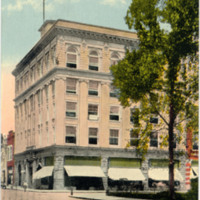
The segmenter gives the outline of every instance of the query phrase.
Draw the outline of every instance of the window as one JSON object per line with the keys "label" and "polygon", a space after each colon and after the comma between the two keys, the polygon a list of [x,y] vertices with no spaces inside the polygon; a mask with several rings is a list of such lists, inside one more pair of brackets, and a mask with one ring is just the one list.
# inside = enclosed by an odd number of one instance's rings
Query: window
{"label": "window", "polygon": [[117,106],[111,106],[110,109],[110,120],[120,121],[119,120],[119,107]]}
{"label": "window", "polygon": [[36,79],[36,67],[35,64],[32,68],[33,74],[33,81],[37,80]]}
{"label": "window", "polygon": [[98,71],[99,69],[98,68],[99,62],[98,55],[96,51],[91,51],[89,57],[89,70],[91,70]]}
{"label": "window", "polygon": [[35,107],[34,104],[34,98],[33,94],[30,98],[31,110],[32,111],[33,111]]}
{"label": "window", "polygon": [[118,145],[118,144],[119,130],[117,130],[111,129],[110,132],[109,144],[112,145]]}
{"label": "window", "polygon": [[40,89],[37,93],[38,104],[40,107],[41,101],[41,91]]}
{"label": "window", "polygon": [[69,47],[67,51],[67,61],[66,66],[70,68],[77,68],[77,57],[75,48],[71,47]]}
{"label": "window", "polygon": [[110,88],[110,97],[114,97],[114,98],[118,97],[118,93],[117,89],[113,88],[115,87],[111,85]]}
{"label": "window", "polygon": [[75,102],[67,102],[66,105],[67,111],[66,112],[66,116],[69,117],[76,117],[76,109],[77,103]]}
{"label": "window", "polygon": [[55,81],[53,81],[52,84],[52,96],[55,96]]}
{"label": "window", "polygon": [[43,74],[43,65],[42,60],[41,58],[38,62],[38,77],[41,77]]}
{"label": "window", "polygon": [[45,87],[45,91],[46,101],[48,101],[49,97],[49,86],[47,84]]}
{"label": "window", "polygon": [[46,68],[48,71],[49,67],[49,53],[50,52],[46,53],[45,58],[45,62]]}
{"label": "window", "polygon": [[20,91],[19,90],[19,80],[17,80],[16,83],[16,92]]}
{"label": "window", "polygon": [[119,61],[119,57],[117,53],[113,53],[111,56],[111,66],[114,65],[116,65]]}
{"label": "window", "polygon": [[56,59],[56,47],[55,46],[51,48],[51,59],[53,64],[55,65],[56,63],[55,59],[56,61],[55,57]]}
{"label": "window", "polygon": [[97,144],[97,140],[98,128],[89,128],[89,144]]}
{"label": "window", "polygon": [[150,123],[154,124],[158,124],[158,117],[156,117],[152,116],[151,118],[150,116]]}
{"label": "window", "polygon": [[131,129],[130,132],[130,146],[138,146],[139,138],[138,139],[139,133],[139,129]]}
{"label": "window", "polygon": [[76,79],[68,78],[67,79],[66,84],[67,84],[66,88],[66,92],[69,94],[76,94],[76,90],[77,80]]}
{"label": "window", "polygon": [[194,132],[193,134],[192,143],[192,149],[194,150],[198,150],[198,140],[199,142],[198,137],[198,132]]}
{"label": "window", "polygon": [[98,96],[98,82],[96,81],[90,81],[89,83],[89,87],[88,94],[92,96]]}
{"label": "window", "polygon": [[66,133],[65,142],[68,143],[74,143],[75,145],[76,141],[76,127],[72,126],[66,126]]}
{"label": "window", "polygon": [[8,161],[12,161],[12,157],[13,151],[12,145],[9,145],[8,148]]}
{"label": "window", "polygon": [[91,120],[98,120],[98,105],[95,105],[91,104],[89,105],[88,106],[88,119]]}
{"label": "window", "polygon": [[139,126],[139,108],[131,108],[130,111],[130,120],[134,125],[135,126]]}
{"label": "window", "polygon": [[150,137],[150,147],[158,147],[158,136],[157,132],[151,132]]}
{"label": "window", "polygon": [[25,100],[24,103],[24,108],[25,114],[26,116],[28,111],[27,108],[27,100]]}
{"label": "window", "polygon": [[23,77],[21,77],[20,88],[23,89]]}

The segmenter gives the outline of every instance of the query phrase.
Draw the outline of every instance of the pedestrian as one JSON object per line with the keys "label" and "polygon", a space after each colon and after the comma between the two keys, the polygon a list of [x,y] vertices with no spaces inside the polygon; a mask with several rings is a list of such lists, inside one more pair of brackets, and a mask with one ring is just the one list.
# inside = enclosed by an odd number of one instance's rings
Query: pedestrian
{"label": "pedestrian", "polygon": [[23,184],[24,190],[25,193],[26,191],[26,190],[28,186],[28,185],[25,180]]}

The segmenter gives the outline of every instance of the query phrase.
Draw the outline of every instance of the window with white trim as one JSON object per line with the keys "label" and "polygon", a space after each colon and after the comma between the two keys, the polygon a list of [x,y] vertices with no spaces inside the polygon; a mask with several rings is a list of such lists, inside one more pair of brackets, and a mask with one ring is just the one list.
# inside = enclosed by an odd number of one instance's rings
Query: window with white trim
{"label": "window with white trim", "polygon": [[112,53],[111,58],[111,66],[114,65],[118,64],[119,60],[119,57],[117,53]]}
{"label": "window with white trim", "polygon": [[198,135],[199,137],[198,132],[193,132],[192,143],[192,149],[194,150],[198,150],[199,142],[197,141],[199,141],[198,137],[199,139]]}
{"label": "window with white trim", "polygon": [[53,64],[55,65],[56,63],[56,46],[53,46],[51,49],[51,59]]}
{"label": "window with white trim", "polygon": [[117,106],[111,106],[110,109],[110,120],[119,121],[119,107]]}
{"label": "window with white trim", "polygon": [[32,94],[30,98],[30,102],[31,106],[30,104],[31,108],[31,112],[32,111],[35,109],[34,100],[34,96]]}
{"label": "window with white trim", "polygon": [[91,120],[98,120],[98,105],[90,104],[88,106],[88,119]]}
{"label": "window with white trim", "polygon": [[75,118],[76,116],[77,103],[75,102],[66,102],[66,117],[71,117]]}
{"label": "window with white trim", "polygon": [[152,131],[150,134],[150,147],[158,147],[158,133],[156,131]]}
{"label": "window with white trim", "polygon": [[48,101],[49,97],[49,86],[47,84],[45,87],[45,91],[46,101]]}
{"label": "window with white trim", "polygon": [[130,146],[136,146],[134,147],[138,146],[139,138],[139,129],[131,129],[130,132]]}
{"label": "window with white trim", "polygon": [[49,52],[47,52],[45,56],[45,62],[46,68],[48,71],[49,67]]}
{"label": "window with white trim", "polygon": [[119,130],[115,129],[110,129],[110,133],[109,142],[110,145],[118,145],[119,135]]}
{"label": "window with white trim", "polygon": [[89,55],[89,70],[98,71],[99,71],[99,62],[98,53],[95,51],[91,51]]}
{"label": "window with white trim", "polygon": [[139,126],[139,108],[130,108],[130,121],[133,123],[135,127]]}
{"label": "window with white trim", "polygon": [[89,81],[89,84],[88,95],[94,96],[98,96],[98,82],[96,81]]}
{"label": "window with white trim", "polygon": [[54,98],[55,94],[55,81],[52,81],[52,95]]}
{"label": "window with white trim", "polygon": [[77,53],[75,48],[71,46],[71,47],[68,48],[67,53],[67,60],[66,67],[73,68],[77,68]]}
{"label": "window with white trim", "polygon": [[110,97],[112,97],[117,98],[118,96],[118,91],[115,87],[111,85],[110,88]]}
{"label": "window with white trim", "polygon": [[41,90],[38,90],[37,94],[38,106],[40,106],[41,102]]}
{"label": "window with white trim", "polygon": [[8,159],[7,157],[8,161],[12,161],[13,155],[13,149],[12,145],[8,145]]}
{"label": "window with white trim", "polygon": [[66,93],[71,94],[76,94],[77,80],[78,79],[68,78],[67,77],[66,84]]}
{"label": "window with white trim", "polygon": [[89,128],[89,144],[91,144],[96,145],[98,141],[98,137],[97,139],[98,133],[98,128]]}
{"label": "window with white trim", "polygon": [[71,143],[76,144],[76,127],[74,126],[66,126],[66,130],[65,143]]}
{"label": "window with white trim", "polygon": [[150,123],[154,124],[158,124],[159,120],[158,116],[154,115],[153,114],[150,118]]}

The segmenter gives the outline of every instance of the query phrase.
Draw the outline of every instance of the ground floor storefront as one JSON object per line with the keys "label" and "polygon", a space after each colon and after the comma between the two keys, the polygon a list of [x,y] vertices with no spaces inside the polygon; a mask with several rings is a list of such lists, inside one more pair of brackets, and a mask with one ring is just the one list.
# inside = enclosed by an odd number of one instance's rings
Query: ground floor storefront
{"label": "ground floor storefront", "polygon": [[[71,190],[118,190],[126,191],[137,190],[148,190],[155,187],[167,187],[169,174],[168,169],[168,155],[167,151],[155,150],[149,151],[144,161],[136,154],[135,150],[121,149],[97,148],[66,146],[53,146],[40,149],[30,149],[23,153],[15,155],[15,186],[26,186],[33,189],[58,190],[68,189]],[[187,161],[185,157],[176,155],[175,158],[175,184],[178,190],[185,190],[186,165]]]}

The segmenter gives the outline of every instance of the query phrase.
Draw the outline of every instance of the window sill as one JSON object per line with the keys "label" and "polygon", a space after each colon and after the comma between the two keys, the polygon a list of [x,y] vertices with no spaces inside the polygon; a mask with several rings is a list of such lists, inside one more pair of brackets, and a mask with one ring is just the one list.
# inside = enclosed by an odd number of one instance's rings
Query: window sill
{"label": "window sill", "polygon": [[70,117],[66,116],[65,119],[68,120],[68,119],[71,120],[77,120],[79,118],[77,117]]}
{"label": "window sill", "polygon": [[119,121],[115,120],[109,120],[109,122],[114,123],[120,123],[122,121],[117,120]]}
{"label": "window sill", "polygon": [[109,144],[109,148],[120,148],[119,144],[117,145],[115,145]]}

